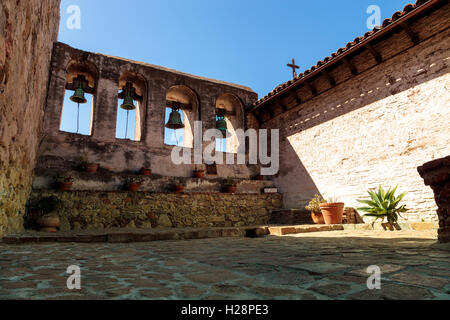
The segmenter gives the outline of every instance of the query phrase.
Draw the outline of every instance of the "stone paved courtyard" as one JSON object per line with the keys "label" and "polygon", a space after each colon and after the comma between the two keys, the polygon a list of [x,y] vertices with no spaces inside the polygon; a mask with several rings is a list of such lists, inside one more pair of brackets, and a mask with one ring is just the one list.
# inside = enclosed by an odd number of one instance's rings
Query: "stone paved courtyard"
{"label": "stone paved courtyard", "polygon": [[[435,231],[412,231],[390,232],[360,231],[337,231],[302,234],[293,236],[238,239],[230,238],[183,241],[165,241],[146,243],[112,244],[99,244],[61,243],[10,245],[0,244],[0,299],[306,299],[450,299],[450,253],[448,245],[437,244]],[[69,265],[80,265],[82,274],[82,290],[71,291],[66,288],[66,270]],[[382,289],[373,291],[367,290],[366,283],[368,276],[366,270],[369,265],[378,265],[382,271]]]}

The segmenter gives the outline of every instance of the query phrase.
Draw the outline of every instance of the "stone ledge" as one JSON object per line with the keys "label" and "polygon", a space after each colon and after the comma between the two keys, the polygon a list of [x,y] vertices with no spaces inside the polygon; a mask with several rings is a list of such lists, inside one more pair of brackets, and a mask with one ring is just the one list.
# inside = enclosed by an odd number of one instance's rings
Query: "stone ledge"
{"label": "stone ledge", "polygon": [[280,226],[268,227],[270,235],[282,236],[284,235],[304,233],[318,232],[333,231],[343,231],[344,229],[343,225],[302,225],[298,226]]}
{"label": "stone ledge", "polygon": [[[181,184],[185,185],[185,191],[189,193],[209,193],[213,192],[220,193],[223,188],[224,178],[210,177],[206,177],[202,179],[191,177],[175,177],[163,176],[155,174],[151,176],[145,176],[134,173],[115,173],[102,171],[95,173],[89,173],[81,171],[66,171],[65,173],[74,178],[73,191],[105,191],[109,192],[126,190],[126,181],[133,179],[139,179],[141,182],[140,192],[169,192],[173,191],[176,184]],[[51,169],[36,169],[33,181],[33,189],[46,191],[54,189],[54,177],[63,170]],[[237,194],[261,194],[265,188],[270,188],[274,186],[273,182],[269,180],[263,180],[237,179]]]}
{"label": "stone ledge", "polygon": [[28,231],[22,234],[12,235],[3,238],[2,242],[8,244],[36,243],[49,242],[58,242],[65,243],[69,242],[80,243],[118,243],[145,242],[169,240],[180,240],[201,239],[225,237],[245,237],[247,230],[255,230],[255,233],[264,235],[268,234],[267,227],[258,227],[226,228],[202,228],[180,229],[122,229],[100,230],[75,231],[51,233],[44,233],[33,231]]}
{"label": "stone ledge", "polygon": [[42,233],[34,231],[29,231],[19,234],[7,236],[1,239],[2,243],[9,244],[42,243],[52,242],[57,243],[124,243],[181,240],[208,239],[217,238],[243,238],[247,237],[252,238],[270,235],[275,236],[281,236],[290,234],[314,232],[335,231],[340,231],[344,230],[342,225],[304,225],[300,226],[253,226],[229,228],[189,228],[183,229],[179,228],[169,229],[121,229],[101,230],[75,231],[51,233]]}

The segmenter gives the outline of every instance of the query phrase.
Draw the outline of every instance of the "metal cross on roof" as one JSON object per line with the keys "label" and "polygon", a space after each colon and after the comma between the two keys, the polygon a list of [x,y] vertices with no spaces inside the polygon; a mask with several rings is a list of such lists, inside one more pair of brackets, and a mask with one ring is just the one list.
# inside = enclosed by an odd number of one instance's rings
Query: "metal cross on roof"
{"label": "metal cross on roof", "polygon": [[296,78],[297,76],[296,69],[299,69],[300,67],[301,66],[297,66],[295,63],[295,59],[293,57],[292,62],[291,64],[287,64],[288,67],[292,68],[293,74],[293,78]]}

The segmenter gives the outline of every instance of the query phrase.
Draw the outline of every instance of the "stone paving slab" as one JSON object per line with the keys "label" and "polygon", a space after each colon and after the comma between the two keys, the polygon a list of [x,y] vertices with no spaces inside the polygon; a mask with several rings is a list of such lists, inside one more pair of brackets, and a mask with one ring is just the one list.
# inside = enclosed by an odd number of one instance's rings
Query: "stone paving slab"
{"label": "stone paving slab", "polygon": [[[0,299],[104,300],[109,299],[227,299],[293,299],[297,300],[330,299],[450,299],[450,246],[437,243],[436,233],[432,231],[414,231],[384,232],[348,230],[255,238],[227,238],[154,242],[149,243],[35,243],[12,245],[0,243]],[[65,272],[70,264],[81,267],[81,290],[70,291],[65,285],[69,275]],[[369,265],[378,265],[381,269],[381,290],[368,290],[366,283],[369,275],[366,271]]]}

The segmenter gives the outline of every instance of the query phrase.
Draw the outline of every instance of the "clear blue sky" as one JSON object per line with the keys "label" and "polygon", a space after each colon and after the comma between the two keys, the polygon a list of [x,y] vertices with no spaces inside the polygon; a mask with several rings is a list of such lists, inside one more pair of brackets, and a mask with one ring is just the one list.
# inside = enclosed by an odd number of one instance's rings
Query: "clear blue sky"
{"label": "clear blue sky", "polygon": [[[366,23],[369,16],[366,12],[370,4],[380,6],[382,21],[414,0],[314,0],[182,0],[62,0],[59,40],[79,49],[107,54],[155,64],[193,74],[249,86],[262,97],[279,84],[291,79],[293,73],[285,66],[293,57],[301,67],[300,71],[307,69],[350,41],[368,31]],[[78,5],[81,10],[81,30],[69,30],[66,26],[66,21],[70,15],[66,12],[69,5]]]}

